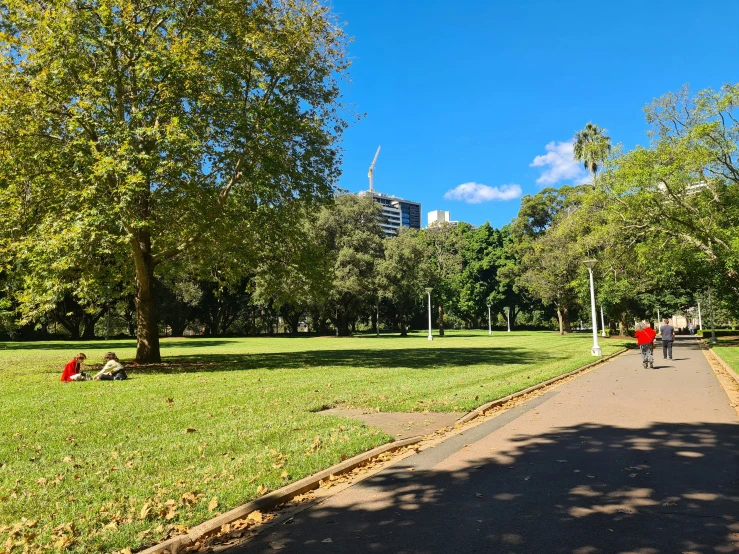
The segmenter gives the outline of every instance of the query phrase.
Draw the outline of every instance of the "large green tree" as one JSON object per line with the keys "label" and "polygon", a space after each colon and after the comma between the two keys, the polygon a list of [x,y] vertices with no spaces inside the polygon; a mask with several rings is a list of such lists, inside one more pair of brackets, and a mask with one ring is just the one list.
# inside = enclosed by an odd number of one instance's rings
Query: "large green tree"
{"label": "large green tree", "polygon": [[383,257],[383,242],[384,234],[380,226],[382,216],[380,205],[371,198],[345,194],[337,197],[334,203],[323,208],[317,215],[312,223],[310,233],[306,239],[314,242],[320,253],[321,265],[324,269],[321,281],[326,287],[321,295],[321,285],[312,287],[316,295],[315,312],[332,321],[341,335],[350,335],[352,325],[362,314],[367,313],[377,304],[377,277],[376,266]]}
{"label": "large green tree", "polygon": [[385,244],[385,257],[378,265],[379,289],[381,296],[386,299],[391,307],[391,311],[401,331],[401,336],[407,336],[408,324],[412,317],[424,304],[424,289],[428,284],[433,268],[427,257],[427,251],[417,230],[402,228],[397,236],[386,239]]}
{"label": "large green tree", "polygon": [[[337,144],[346,123],[338,84],[348,65],[343,31],[328,8],[313,0],[217,0],[209,2],[60,1],[7,0],[0,5],[0,191],[0,234],[11,270],[23,274],[24,302],[45,312],[55,300],[46,283],[75,264],[82,277],[88,276],[86,258],[104,255],[131,260],[129,287],[135,295],[137,312],[138,362],[155,362],[160,359],[154,277],[178,273],[177,261],[185,254],[207,266],[211,254],[227,252],[231,265],[248,264],[260,248],[268,247],[263,231],[283,221],[282,206],[329,197],[338,174],[339,152]],[[99,293],[99,287],[83,278],[74,293],[81,302]]]}
{"label": "large green tree", "polygon": [[421,235],[426,243],[429,257],[433,271],[429,285],[433,287],[438,306],[438,316],[437,321],[440,336],[444,336],[445,328],[444,319],[445,307],[456,305],[459,294],[459,279],[463,264],[463,251],[466,240],[463,228],[447,223],[436,223],[427,227]]}

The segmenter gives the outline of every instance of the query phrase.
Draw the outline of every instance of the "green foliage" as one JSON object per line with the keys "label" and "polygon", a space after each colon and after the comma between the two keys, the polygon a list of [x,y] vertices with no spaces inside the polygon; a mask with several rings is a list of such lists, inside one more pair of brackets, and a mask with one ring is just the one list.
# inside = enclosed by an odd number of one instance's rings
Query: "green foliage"
{"label": "green foliage", "polygon": [[605,160],[606,160],[611,149],[610,138],[606,134],[606,130],[600,128],[594,124],[588,121],[585,128],[575,134],[574,141],[574,158],[583,163],[584,167],[595,176]]}
{"label": "green foliage", "polygon": [[390,306],[395,320],[400,328],[402,337],[407,335],[407,325],[413,314],[418,311],[425,303],[424,288],[430,283],[434,268],[427,258],[427,251],[419,236],[419,232],[412,229],[402,228],[397,236],[385,240],[385,254],[384,259],[380,261],[377,267],[378,281],[380,296],[387,301]]}
{"label": "green foliage", "polygon": [[338,84],[348,66],[344,35],[328,8],[313,0],[214,2],[198,8],[186,3],[157,3],[143,7],[136,2],[84,4],[55,1],[41,5],[23,0],[9,0],[0,7],[0,198],[0,210],[6,215],[0,224],[0,249],[6,253],[1,264],[23,276],[18,299],[29,315],[50,308],[64,293],[71,293],[83,304],[99,296],[105,284],[120,283],[137,296],[140,359],[158,360],[153,276],[175,276],[180,270],[176,262],[188,255],[190,265],[210,266],[215,254],[221,270],[237,273],[269,244],[277,228],[287,230],[292,206],[329,198],[339,171],[339,139],[346,123]]}

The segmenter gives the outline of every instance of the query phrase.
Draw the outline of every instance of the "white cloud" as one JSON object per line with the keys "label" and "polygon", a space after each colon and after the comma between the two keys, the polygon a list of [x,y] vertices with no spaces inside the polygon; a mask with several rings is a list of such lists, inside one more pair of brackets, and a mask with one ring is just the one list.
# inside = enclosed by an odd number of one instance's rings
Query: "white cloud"
{"label": "white cloud", "polygon": [[486,185],[472,182],[461,184],[445,193],[444,198],[448,200],[461,200],[469,204],[477,204],[488,201],[503,201],[512,200],[518,198],[522,195],[522,188],[517,184],[506,184],[499,187],[491,187]]}
{"label": "white cloud", "polygon": [[546,154],[536,156],[530,167],[539,167],[544,168],[536,183],[543,186],[555,184],[567,180],[577,184],[585,183],[590,181],[590,175],[584,168],[581,163],[574,159],[574,139],[567,142],[558,142],[552,141],[546,145]]}

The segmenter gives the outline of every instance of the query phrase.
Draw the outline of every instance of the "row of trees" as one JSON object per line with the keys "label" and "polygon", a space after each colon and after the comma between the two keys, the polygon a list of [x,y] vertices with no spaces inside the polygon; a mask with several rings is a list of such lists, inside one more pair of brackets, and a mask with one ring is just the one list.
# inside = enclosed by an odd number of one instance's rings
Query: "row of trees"
{"label": "row of trees", "polygon": [[596,258],[597,296],[614,328],[617,322],[624,333],[632,319],[685,311],[699,304],[709,308],[709,290],[723,321],[739,316],[739,165],[736,152],[739,139],[739,85],[726,85],[718,91],[706,90],[694,95],[686,88],[656,100],[644,109],[651,127],[650,144],[624,153],[620,146],[612,149],[606,132],[591,123],[575,136],[575,154],[593,174],[592,184],[544,190],[536,196],[524,197],[518,218],[513,224],[515,249],[521,261],[512,275],[516,286],[557,309],[562,332],[569,330],[568,314],[588,303],[586,276],[581,261]]}
{"label": "row of trees", "polygon": [[612,146],[604,131],[591,123],[577,135],[575,153],[593,175],[593,185],[565,187],[524,198],[519,216],[504,229],[441,226],[384,240],[379,228],[377,206],[350,196],[334,197],[341,160],[340,139],[353,114],[342,102],[341,86],[348,69],[345,34],[330,9],[316,0],[263,0],[198,4],[171,2],[99,4],[7,0],[0,8],[0,260],[0,320],[6,332],[15,334],[19,328],[61,326],[71,335],[89,335],[112,313],[138,337],[137,361],[160,361],[159,336],[163,323],[177,332],[192,323],[214,334],[238,328],[251,333],[269,327],[277,314],[294,330],[305,313],[316,330],[325,332],[330,324],[346,335],[360,323],[391,322],[403,331],[421,312],[423,286],[434,286],[437,325],[443,330],[449,317],[471,327],[485,319],[488,302],[497,311],[510,306],[512,319],[546,320],[556,312],[563,333],[587,302],[583,257],[598,258],[598,297],[610,319],[625,329],[631,316],[653,315],[691,305],[696,292],[712,288],[731,312],[739,293],[738,187],[739,87],[733,85],[692,95],[685,89],[648,105],[652,144],[626,152]]}

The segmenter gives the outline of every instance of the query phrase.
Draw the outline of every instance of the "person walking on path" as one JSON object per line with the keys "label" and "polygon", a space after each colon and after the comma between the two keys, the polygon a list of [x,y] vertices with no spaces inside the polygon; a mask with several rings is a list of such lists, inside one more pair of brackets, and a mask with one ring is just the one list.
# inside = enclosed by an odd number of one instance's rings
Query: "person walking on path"
{"label": "person walking on path", "polygon": [[674,327],[669,324],[669,319],[665,318],[663,320],[663,324],[660,328],[660,332],[661,336],[663,351],[663,358],[666,359],[672,360],[672,350],[675,334]]}
{"label": "person walking on path", "polygon": [[635,330],[635,337],[641,353],[642,361],[644,369],[648,367],[653,368],[653,342],[656,336],[656,332],[652,328],[645,320],[641,322],[637,323]]}

